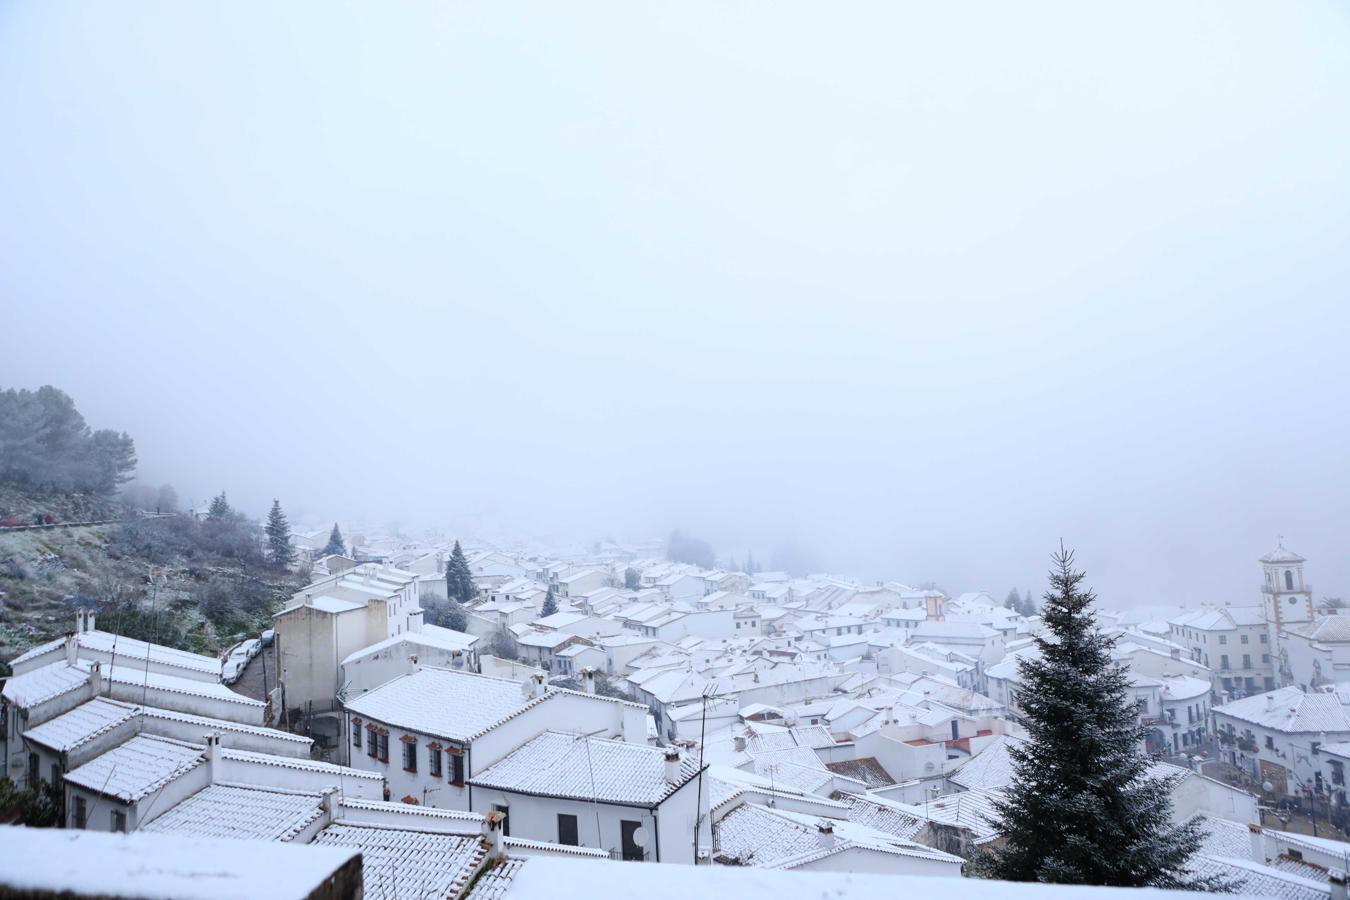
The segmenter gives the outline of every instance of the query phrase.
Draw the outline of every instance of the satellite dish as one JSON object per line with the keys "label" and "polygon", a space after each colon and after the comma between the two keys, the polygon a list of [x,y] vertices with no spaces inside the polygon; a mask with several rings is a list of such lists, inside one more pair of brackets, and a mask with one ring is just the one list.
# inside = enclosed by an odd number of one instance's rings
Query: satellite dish
{"label": "satellite dish", "polygon": [[646,847],[648,839],[648,833],[644,826],[639,826],[632,834],[632,841],[639,847]]}

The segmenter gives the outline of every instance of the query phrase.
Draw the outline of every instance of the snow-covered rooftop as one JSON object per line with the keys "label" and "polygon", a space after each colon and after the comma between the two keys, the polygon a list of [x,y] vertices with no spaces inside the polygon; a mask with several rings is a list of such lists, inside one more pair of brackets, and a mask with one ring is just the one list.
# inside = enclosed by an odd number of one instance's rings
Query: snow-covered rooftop
{"label": "snow-covered rooftop", "polygon": [[356,825],[339,822],[324,828],[312,843],[318,846],[348,848],[361,851],[363,867],[364,897],[370,900],[405,900],[409,898],[454,897],[463,892],[484,861],[488,849],[478,836],[419,831],[405,828]]}
{"label": "snow-covered rooftop", "polygon": [[201,747],[168,738],[145,735],[137,735],[126,742],[100,755],[65,775],[65,782],[130,803],[152,793],[171,781],[206,762]]}
{"label": "snow-covered rooftop", "polygon": [[426,667],[419,671],[398,677],[348,702],[346,707],[354,714],[423,733],[459,741],[469,741],[530,707],[546,701],[553,689],[547,689],[537,699],[523,696],[521,683],[487,676]]}
{"label": "snow-covered rooftop", "polygon": [[142,831],[170,833],[186,836],[285,841],[291,839],[323,814],[320,794],[287,791],[235,784],[212,784],[140,827]]}
{"label": "snow-covered rooftop", "polygon": [[535,737],[470,780],[473,785],[536,795],[621,803],[650,807],[659,803],[681,786],[698,775],[697,759],[682,757],[676,784],[665,781],[664,751],[660,748],[620,741],[549,731]]}
{"label": "snow-covered rooftop", "polygon": [[1289,733],[1329,732],[1336,733],[1350,733],[1350,715],[1334,693],[1305,693],[1295,685],[1232,701],[1213,709],[1215,716],[1226,716],[1274,730]]}
{"label": "snow-covered rooftop", "polygon": [[311,895],[357,854],[353,848],[322,848],[267,841],[222,840],[158,834],[118,834],[86,830],[40,829],[0,826],[0,892],[10,888],[21,895],[134,898],[149,900],[300,900]]}

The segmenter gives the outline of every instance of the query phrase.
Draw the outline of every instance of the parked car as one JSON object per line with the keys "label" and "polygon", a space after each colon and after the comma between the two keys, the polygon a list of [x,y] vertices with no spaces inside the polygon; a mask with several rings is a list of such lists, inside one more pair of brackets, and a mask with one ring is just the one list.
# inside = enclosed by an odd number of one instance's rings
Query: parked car
{"label": "parked car", "polygon": [[267,629],[261,633],[260,639],[262,648],[269,648],[273,646],[275,639],[275,629]]}

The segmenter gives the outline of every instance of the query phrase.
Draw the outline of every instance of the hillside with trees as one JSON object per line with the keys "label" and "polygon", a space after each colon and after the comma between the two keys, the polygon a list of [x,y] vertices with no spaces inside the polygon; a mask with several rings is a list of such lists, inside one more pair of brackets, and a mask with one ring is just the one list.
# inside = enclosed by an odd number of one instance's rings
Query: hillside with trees
{"label": "hillside with trees", "polygon": [[[91,429],[69,396],[50,385],[36,390],[0,390],[0,523],[12,527],[0,529],[0,658],[70,630],[76,608],[95,608],[100,629],[205,653],[216,653],[270,626],[271,616],[303,582],[290,565],[295,556],[281,504],[275,503],[266,527],[231,506],[223,491],[201,519],[178,509],[178,496],[170,484],[153,487],[132,481],[136,467],[135,444],[126,432]],[[103,524],[16,530],[13,526],[46,522]]]}

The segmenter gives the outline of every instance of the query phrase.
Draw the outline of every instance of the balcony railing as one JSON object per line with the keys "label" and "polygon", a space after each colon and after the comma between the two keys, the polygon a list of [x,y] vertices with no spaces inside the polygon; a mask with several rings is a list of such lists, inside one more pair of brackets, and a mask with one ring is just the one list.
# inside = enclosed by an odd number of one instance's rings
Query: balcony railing
{"label": "balcony railing", "polygon": [[1305,583],[1298,587],[1291,589],[1284,588],[1280,586],[1275,586],[1263,583],[1261,586],[1261,591],[1268,594],[1277,593],[1311,593],[1313,590],[1313,585]]}

